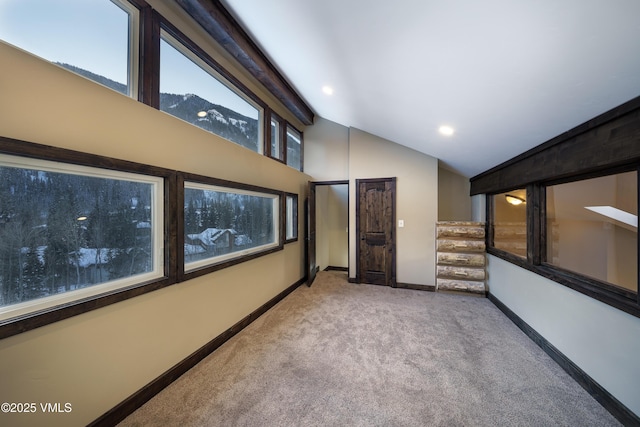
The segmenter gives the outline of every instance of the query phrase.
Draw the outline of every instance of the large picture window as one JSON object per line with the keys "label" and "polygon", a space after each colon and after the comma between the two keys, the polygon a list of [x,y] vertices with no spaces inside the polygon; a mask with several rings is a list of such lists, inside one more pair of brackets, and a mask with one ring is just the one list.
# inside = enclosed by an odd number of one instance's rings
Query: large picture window
{"label": "large picture window", "polygon": [[[471,195],[485,194],[487,203],[487,252],[585,295],[640,318],[640,295],[638,291],[638,265],[640,261],[638,244],[638,200],[640,164],[640,146],[637,142],[637,129],[640,98],[635,98],[485,172],[471,178]],[[517,223],[524,220],[525,228],[517,233],[507,232],[512,236],[518,235],[521,246],[515,251],[505,247],[500,225],[512,219],[508,211],[514,214],[519,211]],[[513,203],[512,207],[507,206],[507,198]],[[508,187],[515,190],[502,193]]]}
{"label": "large picture window", "polygon": [[217,73],[195,54],[164,30],[161,35],[160,58],[160,109],[187,122],[259,153],[263,152],[261,125],[262,109],[230,88]]}
{"label": "large picture window", "polygon": [[617,287],[637,293],[638,289],[638,204],[637,171],[627,172],[555,185],[546,187],[546,261],[551,265],[592,278]]}
{"label": "large picture window", "polygon": [[190,271],[278,248],[281,244],[279,235],[280,197],[278,193],[271,193],[193,182],[184,182],[184,253],[185,273]]}
{"label": "large picture window", "polygon": [[0,155],[0,320],[9,318],[158,278],[164,276],[163,231],[163,178],[4,155]]}
{"label": "large picture window", "polygon": [[119,0],[77,1],[54,0],[2,0],[0,4],[0,39],[16,46],[126,95],[137,97],[137,72],[139,11],[128,2]]}

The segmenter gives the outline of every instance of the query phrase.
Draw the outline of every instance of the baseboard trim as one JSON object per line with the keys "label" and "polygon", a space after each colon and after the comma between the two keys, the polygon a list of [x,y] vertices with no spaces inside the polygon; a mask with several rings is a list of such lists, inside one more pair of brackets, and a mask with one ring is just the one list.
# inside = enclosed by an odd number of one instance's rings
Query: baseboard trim
{"label": "baseboard trim", "polygon": [[87,426],[111,426],[116,425],[185,373],[231,338],[274,306],[306,281],[306,278],[302,278],[225,331],[158,377],[152,381],[91,423]]}
{"label": "baseboard trim", "polygon": [[434,285],[422,285],[418,284],[402,283],[399,282],[395,284],[397,288],[402,288],[416,290],[420,290],[424,291],[435,292],[436,290],[436,286]]}
{"label": "baseboard trim", "polygon": [[346,272],[349,270],[348,267],[340,267],[332,266],[328,266],[322,271],[342,271]]}
{"label": "baseboard trim", "polygon": [[640,425],[640,418],[622,403],[618,400],[573,362],[517,315],[496,297],[490,293],[486,297],[499,309],[534,342],[544,351],[598,402],[617,419],[624,425]]}

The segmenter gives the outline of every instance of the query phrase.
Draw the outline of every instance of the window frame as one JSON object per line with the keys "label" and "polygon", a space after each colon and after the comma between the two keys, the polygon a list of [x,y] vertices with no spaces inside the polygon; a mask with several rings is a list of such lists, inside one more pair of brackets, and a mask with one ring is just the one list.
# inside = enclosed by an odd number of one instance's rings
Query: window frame
{"label": "window frame", "polygon": [[[164,190],[163,205],[164,215],[163,222],[164,238],[163,251],[164,267],[162,277],[67,303],[46,310],[30,312],[21,316],[0,321],[0,339],[30,330],[103,307],[250,259],[283,249],[286,233],[283,213],[287,203],[283,192],[267,189],[280,194],[279,231],[280,245],[270,251],[188,274],[184,274],[184,261],[182,248],[185,242],[179,243],[179,228],[184,225],[172,219],[184,214],[183,204],[184,192],[178,184],[179,177],[195,175],[182,175],[178,171],[97,155],[8,138],[0,136],[0,153],[129,173],[162,177]],[[258,105],[262,122],[258,124],[263,152],[261,154],[267,156],[266,144],[271,113],[280,119],[282,159],[273,159],[286,164],[286,127],[291,126],[300,136],[300,173],[304,167],[304,135],[296,127],[273,112],[268,105],[237,78],[218,63],[202,48],[187,37],[148,3],[144,0],[115,0],[115,6],[130,12],[128,32],[128,70],[127,81],[129,96],[159,110],[160,98],[160,59],[161,31],[167,32],[224,79],[230,90]],[[304,125],[313,124],[313,112],[287,84],[235,21],[221,5],[211,6],[219,15],[201,14],[182,5],[186,13],[202,25],[207,33],[227,51],[245,46],[247,58],[234,56],[247,71],[284,105],[285,109]],[[211,24],[225,27],[212,32]],[[257,68],[252,68],[252,63],[246,61],[258,61]],[[232,36],[228,46],[220,38],[226,41]]]}
{"label": "window frame", "polygon": [[167,169],[86,153],[7,138],[0,136],[0,153],[13,156],[59,163],[62,170],[67,163],[71,168],[79,166],[137,175],[159,178],[163,181],[162,203],[164,215],[159,219],[162,223],[163,241],[153,245],[163,251],[161,257],[163,261],[162,276],[80,297],[73,300],[38,309],[0,320],[0,339],[33,329],[156,290],[176,283],[175,258],[170,249],[176,245],[171,241],[175,233],[175,225],[170,222],[168,213],[175,210],[176,200],[170,195],[175,193],[175,172]]}
{"label": "window frame", "polygon": [[[506,195],[506,193],[514,192],[522,190],[522,186],[487,195],[487,217],[492,219],[487,221],[486,240],[486,244],[487,250],[491,249],[493,251],[506,257],[516,259],[521,261],[527,258],[526,254],[524,257],[520,256],[515,253],[502,249],[497,248],[495,245],[495,225],[493,220],[495,217],[495,211],[494,202],[496,197]],[[525,219],[526,223],[525,227],[528,228],[529,224],[528,211],[527,205],[525,203]],[[526,247],[527,254],[529,251],[529,243],[527,238],[526,244],[527,248]],[[529,202],[529,197],[527,197],[525,201]],[[527,237],[529,234],[529,230],[527,230]],[[527,189],[524,190],[528,193]]]}
{"label": "window frame", "polygon": [[[230,74],[211,57],[181,32],[167,21],[163,18],[160,20],[159,37],[158,45],[163,41],[171,46],[201,69],[253,107],[258,111],[258,122],[257,126],[258,134],[258,139],[256,143],[258,151],[253,151],[258,154],[265,155],[264,149],[265,143],[265,128],[264,124],[267,116],[266,111],[267,105],[263,102],[241,83]],[[158,54],[158,104],[157,108],[160,109],[159,103],[160,97],[160,54]],[[212,134],[242,147],[242,145],[209,131],[206,131]]]}
{"label": "window frame", "polygon": [[[288,166],[303,173],[304,167],[304,139],[303,132],[294,127],[291,123],[285,121],[283,136],[282,134],[284,149],[284,163]],[[288,134],[290,129],[299,135],[300,139],[300,166],[301,167],[297,168],[289,164],[288,155]]]}
{"label": "window frame", "polygon": [[[286,164],[285,155],[286,157],[286,151],[285,142],[283,138],[283,135],[285,131],[285,121],[281,117],[271,110],[269,110],[268,119],[264,121],[267,129],[265,141],[265,154],[269,157],[279,162]],[[274,154],[272,151],[271,141],[273,137],[271,124],[274,119],[277,123],[277,134],[276,138],[278,142],[279,152]]]}
{"label": "window frame", "polygon": [[[204,65],[203,69],[239,96],[258,109],[258,131],[257,152],[287,165],[287,132],[289,128],[300,135],[300,168],[293,168],[304,173],[304,133],[291,123],[274,113],[265,102],[203,49],[188,37],[144,0],[112,0],[116,6],[129,13],[128,82],[129,96],[156,109],[160,109],[160,48],[163,31],[185,48],[185,51],[170,43],[181,52],[199,66]],[[285,97],[285,107],[305,125],[313,124],[313,113],[292,89],[287,86],[280,87],[278,83],[281,76],[270,67],[271,73],[258,73],[262,66],[271,66],[243,32],[237,33],[239,26],[221,5],[211,6],[221,14],[211,15],[204,15],[183,5],[187,13],[203,25],[207,33],[216,41],[220,42],[220,37],[224,37],[225,42],[222,47],[228,50],[243,46],[248,49],[246,58],[237,58],[242,66],[270,91],[280,93]],[[271,114],[280,121],[280,156],[270,154],[270,130]],[[233,27],[214,31],[209,25],[213,23],[223,23]],[[250,67],[246,61],[256,61],[264,58],[265,64],[252,62],[257,69]],[[227,40],[230,35],[237,35],[240,39]]]}
{"label": "window frame", "polygon": [[[284,197],[284,192],[268,188],[225,180],[201,175],[183,172],[177,172],[177,181],[178,200],[183,204],[176,211],[177,234],[177,275],[180,282],[207,274],[263,256],[279,251],[284,249],[282,201]],[[193,183],[216,187],[221,187],[231,190],[237,190],[247,192],[262,193],[275,196],[279,199],[273,206],[278,210],[277,219],[274,223],[275,228],[274,237],[277,241],[275,245],[263,249],[247,252],[239,252],[237,256],[220,260],[213,258],[211,263],[187,270],[184,253],[185,237],[185,224],[184,205],[186,201],[185,196],[186,183]]]}
{"label": "window frame", "polygon": [[[282,210],[283,214],[284,223],[283,228],[283,239],[285,244],[294,242],[298,241],[299,235],[298,225],[299,223],[299,199],[298,194],[285,192],[284,194],[283,201],[284,201]],[[287,201],[290,197],[293,201],[291,224],[293,229],[293,236],[288,238],[287,233],[289,221]]]}
{"label": "window frame", "polygon": [[[105,3],[110,3],[128,15],[127,38],[127,75],[126,80],[127,92],[126,94],[72,70],[57,62],[48,59],[21,46],[14,45],[11,42],[0,40],[12,46],[14,46],[38,58],[74,74],[88,80],[121,94],[131,98],[138,99],[141,89],[141,80],[140,63],[141,53],[143,49],[142,40],[142,27],[141,23],[143,14],[142,9],[143,7],[140,0],[105,0]],[[85,70],[91,73],[103,77],[98,70]],[[67,64],[76,67],[76,64]]]}
{"label": "window frame", "polygon": [[[527,257],[523,258],[511,253],[493,247],[493,223],[494,217],[492,197],[505,191],[486,194],[487,238],[486,236],[487,253],[498,257],[542,276],[640,318],[640,292],[633,292],[594,278],[549,263],[546,259],[547,254],[546,203],[546,188],[550,186],[575,182],[627,172],[637,171],[637,184],[640,192],[640,162],[631,162],[623,165],[548,180],[533,183],[526,186],[527,192]],[[637,278],[640,291],[640,271]],[[640,250],[640,238],[637,244]],[[637,261],[640,265],[640,254]]]}
{"label": "window frame", "polygon": [[[640,114],[640,97],[636,97],[577,126],[529,150],[470,179],[470,196],[484,195],[486,204],[487,252],[514,264],[634,316],[640,317],[640,292],[630,293],[594,279],[561,269],[544,262],[546,249],[545,231],[546,223],[546,186],[635,170],[640,182],[640,147],[638,143],[637,132]],[[523,260],[489,246],[492,217],[490,196],[510,189],[523,187],[527,188],[527,259]],[[637,261],[640,265],[640,240]]]}

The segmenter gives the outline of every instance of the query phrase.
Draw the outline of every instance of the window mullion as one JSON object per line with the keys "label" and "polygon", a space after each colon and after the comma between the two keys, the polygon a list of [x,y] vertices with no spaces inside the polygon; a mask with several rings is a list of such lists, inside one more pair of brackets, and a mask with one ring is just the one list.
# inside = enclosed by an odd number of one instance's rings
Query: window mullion
{"label": "window mullion", "polygon": [[527,261],[534,265],[540,265],[543,256],[545,237],[543,233],[544,229],[544,210],[543,196],[540,185],[532,184],[527,187],[527,207],[526,212],[527,218],[526,222],[527,236]]}
{"label": "window mullion", "polygon": [[140,9],[140,40],[139,63],[139,83],[138,100],[154,108],[159,108],[160,90],[160,15],[150,7],[145,7]]}

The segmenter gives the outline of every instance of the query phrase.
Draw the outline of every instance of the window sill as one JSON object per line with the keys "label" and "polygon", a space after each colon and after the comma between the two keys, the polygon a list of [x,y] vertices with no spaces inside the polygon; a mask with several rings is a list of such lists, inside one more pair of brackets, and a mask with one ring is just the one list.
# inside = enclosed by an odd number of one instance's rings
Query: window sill
{"label": "window sill", "polygon": [[627,313],[636,317],[640,317],[640,307],[637,294],[630,291],[624,290],[596,280],[584,277],[548,264],[536,265],[531,264],[525,259],[501,250],[490,247],[487,247],[487,253],[497,257],[567,287]]}

